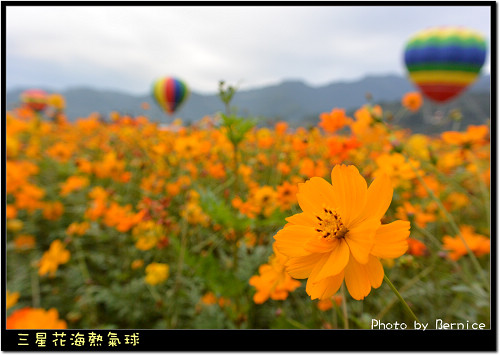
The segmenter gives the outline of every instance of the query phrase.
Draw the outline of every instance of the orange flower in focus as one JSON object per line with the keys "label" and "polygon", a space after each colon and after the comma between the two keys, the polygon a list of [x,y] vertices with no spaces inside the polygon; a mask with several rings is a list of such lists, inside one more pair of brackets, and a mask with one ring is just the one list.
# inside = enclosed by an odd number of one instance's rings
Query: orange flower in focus
{"label": "orange flower in focus", "polygon": [[7,318],[6,329],[67,329],[67,323],[63,320],[59,319],[58,311],[54,308],[47,310],[37,308],[25,307],[14,312]]}
{"label": "orange flower in focus", "polygon": [[51,243],[49,250],[44,253],[39,263],[39,268],[38,272],[41,276],[45,275],[49,272],[51,277],[54,277],[58,267],[60,264],[64,264],[69,261],[70,257],[70,251],[66,250],[63,244],[60,240],[56,240]]}
{"label": "orange flower in focus", "polygon": [[409,111],[416,112],[419,110],[422,105],[423,101],[422,95],[418,92],[410,92],[406,94],[405,94],[402,99],[402,104],[405,108],[409,110]]}
{"label": "orange flower in focus", "polygon": [[302,284],[298,281],[293,279],[285,272],[284,262],[288,259],[276,249],[275,245],[273,245],[273,250],[274,254],[269,258],[269,263],[259,266],[259,275],[255,275],[250,278],[249,284],[256,287],[257,291],[254,295],[253,299],[256,304],[261,304],[270,298],[274,300],[284,300],[288,297],[288,293],[293,291]]}
{"label": "orange flower in focus", "polygon": [[[460,232],[463,237],[469,248],[476,256],[481,256],[490,253],[490,239],[480,234],[476,234],[471,226],[464,225],[460,227]],[[443,237],[443,248],[449,251],[449,257],[453,260],[457,260],[468,253],[465,245],[460,236],[452,237],[447,235]]]}
{"label": "orange flower in focus", "polygon": [[411,255],[418,256],[424,256],[427,252],[427,248],[425,244],[418,240],[413,238],[408,238],[408,249],[407,253]]}
{"label": "orange flower in focus", "polygon": [[389,177],[385,175],[376,178],[368,189],[365,181],[355,166],[336,165],[331,172],[332,184],[319,177],[314,177],[299,185],[298,202],[303,212],[287,218],[288,224],[274,236],[276,248],[290,259],[285,263],[286,270],[292,277],[300,279],[307,278],[306,292],[314,299],[323,299],[331,297],[340,287],[344,279],[348,290],[352,297],[357,300],[364,299],[370,292],[372,287],[377,289],[381,284],[385,273],[378,258],[395,258],[404,254],[408,247],[407,238],[409,234],[410,222],[400,220],[381,226],[381,220],[392,201],[393,189]]}
{"label": "orange flower in focus", "polygon": [[345,115],[345,110],[343,109],[334,108],[331,112],[327,113],[321,113],[320,118],[321,122],[318,125],[323,128],[324,132],[332,133],[342,128],[349,123],[351,119]]}

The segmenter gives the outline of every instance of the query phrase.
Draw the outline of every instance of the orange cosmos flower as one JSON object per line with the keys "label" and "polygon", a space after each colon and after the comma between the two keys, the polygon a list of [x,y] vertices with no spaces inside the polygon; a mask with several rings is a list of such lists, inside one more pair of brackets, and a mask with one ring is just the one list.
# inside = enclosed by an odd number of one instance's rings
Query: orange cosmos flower
{"label": "orange cosmos flower", "polygon": [[410,92],[406,94],[405,94],[402,99],[402,104],[404,107],[410,111],[415,112],[419,110],[422,105],[423,101],[422,96],[419,92]]}
{"label": "orange cosmos flower", "polygon": [[57,311],[54,307],[46,311],[45,309],[26,307],[13,312],[7,319],[6,329],[67,329],[67,325],[65,321],[58,318],[59,316]]}
{"label": "orange cosmos flower", "polygon": [[203,304],[208,305],[212,305],[217,303],[217,299],[214,293],[209,291],[202,296],[201,301]]}
{"label": "orange cosmos flower", "polygon": [[334,108],[331,112],[327,113],[320,113],[320,121],[319,126],[323,128],[327,132],[332,133],[342,128],[349,123],[351,119],[345,115],[345,110],[343,109]]}
{"label": "orange cosmos flower", "polygon": [[131,269],[135,270],[136,269],[141,268],[144,264],[144,260],[140,259],[135,259],[131,264]]}
{"label": "orange cosmos flower", "polygon": [[72,235],[83,236],[90,227],[90,226],[89,222],[85,222],[77,223],[79,222],[74,222],[70,224],[66,230],[67,235]]}
{"label": "orange cosmos flower", "polygon": [[[480,234],[476,234],[471,226],[464,225],[460,227],[460,231],[467,245],[476,256],[481,256],[490,253],[490,239]],[[458,260],[463,256],[467,254],[467,249],[460,236],[451,237],[447,235],[443,237],[443,248],[449,251],[449,257],[453,260]]]}
{"label": "orange cosmos flower", "polygon": [[274,300],[284,300],[288,297],[288,293],[293,291],[302,284],[298,281],[292,279],[285,271],[284,265],[287,259],[287,257],[278,251],[275,245],[273,245],[274,254],[269,259],[269,263],[259,266],[259,275],[255,275],[250,278],[249,284],[256,287],[257,291],[253,297],[255,304],[261,304],[270,298]]}
{"label": "orange cosmos flower", "polygon": [[70,258],[70,252],[68,251],[60,240],[56,240],[51,243],[49,250],[44,253],[39,263],[39,268],[38,273],[42,276],[50,272],[50,277],[54,277],[58,267],[61,264],[67,263]]}
{"label": "orange cosmos flower", "polygon": [[277,200],[280,206],[280,209],[284,211],[290,209],[297,201],[296,194],[297,190],[297,186],[286,181],[281,185],[277,186]]}
{"label": "orange cosmos flower", "polygon": [[8,309],[14,306],[17,302],[19,298],[20,294],[19,292],[12,292],[12,293],[8,290],[7,289],[6,298],[6,309]]}
{"label": "orange cosmos flower", "polygon": [[331,172],[332,181],[331,185],[322,178],[314,177],[299,185],[298,202],[303,212],[287,218],[288,224],[274,236],[277,250],[290,258],[285,264],[287,272],[293,277],[299,279],[308,278],[306,292],[314,299],[323,299],[331,297],[340,287],[344,279],[349,292],[354,299],[361,300],[369,294],[372,288],[378,288],[382,283],[384,271],[378,258],[395,258],[404,254],[408,247],[406,240],[409,235],[410,222],[400,220],[381,226],[381,220],[391,203],[393,191],[390,179],[385,175],[376,178],[368,189],[365,181],[355,166],[336,165]]}
{"label": "orange cosmos flower", "polygon": [[319,300],[316,307],[322,311],[326,311],[332,308],[333,307],[333,303],[334,301],[337,306],[340,306],[342,302],[342,296],[340,295],[335,295],[334,297],[330,298],[323,299]]}
{"label": "orange cosmos flower", "polygon": [[76,190],[78,190],[89,185],[89,180],[87,177],[75,176],[70,176],[65,182],[61,184],[61,188],[60,193],[61,196],[65,196]]}
{"label": "orange cosmos flower", "polygon": [[276,123],[274,128],[277,135],[282,135],[287,132],[288,127],[288,123],[283,121],[280,121]]}
{"label": "orange cosmos flower", "polygon": [[55,202],[47,202],[43,204],[43,215],[45,219],[50,220],[57,220],[61,217],[64,212],[64,206],[61,202],[57,201],[53,201]]}
{"label": "orange cosmos flower", "polygon": [[416,239],[412,238],[408,238],[408,246],[409,244],[408,250],[408,254],[416,256],[422,256],[426,254],[427,253],[427,249],[426,245],[422,242]]}
{"label": "orange cosmos flower", "polygon": [[28,250],[34,248],[35,244],[35,237],[31,235],[19,235],[14,239],[14,243],[15,249],[21,251]]}
{"label": "orange cosmos flower", "polygon": [[17,210],[15,206],[11,204],[7,204],[6,207],[6,218],[9,219],[14,219],[17,215]]}

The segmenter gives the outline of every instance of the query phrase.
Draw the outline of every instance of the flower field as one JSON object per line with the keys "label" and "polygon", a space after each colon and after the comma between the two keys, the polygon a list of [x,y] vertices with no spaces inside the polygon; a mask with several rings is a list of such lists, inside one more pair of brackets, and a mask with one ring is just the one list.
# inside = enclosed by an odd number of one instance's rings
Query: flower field
{"label": "flower field", "polygon": [[[373,319],[386,323],[419,321],[433,326],[436,320],[490,324],[490,134],[488,124],[468,127],[431,136],[416,134],[393,125],[380,106],[367,104],[348,117],[342,107],[319,115],[316,127],[291,129],[285,121],[266,128],[229,112],[206,117],[186,126],[178,118],[166,127],[153,122],[146,115],[131,117],[115,111],[106,118],[96,114],[70,122],[64,116],[64,97],[52,95],[44,112],[24,105],[6,113],[6,226],[7,328],[143,329],[370,329]],[[402,112],[419,110],[423,98],[413,92],[401,98]]]}

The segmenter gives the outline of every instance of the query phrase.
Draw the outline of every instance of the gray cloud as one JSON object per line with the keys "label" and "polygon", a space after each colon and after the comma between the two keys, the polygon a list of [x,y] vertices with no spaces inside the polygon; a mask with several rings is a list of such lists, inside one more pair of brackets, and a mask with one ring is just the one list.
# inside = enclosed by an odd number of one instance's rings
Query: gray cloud
{"label": "gray cloud", "polygon": [[[129,7],[125,6],[109,7],[76,6],[18,7],[7,7],[6,41],[7,87],[29,85],[61,88],[70,86],[83,85],[140,93],[146,93],[155,78],[165,75],[173,75],[184,79],[193,90],[201,92],[215,92],[219,80],[223,79],[230,83],[240,83],[241,89],[275,83],[290,78],[301,79],[312,85],[321,85],[336,80],[352,80],[367,74],[405,73],[401,55],[406,40],[417,31],[427,27],[442,25],[462,25],[481,31],[489,41],[490,25],[490,7],[453,6],[444,7],[428,6],[350,6],[278,6],[274,7],[210,6],[185,7],[159,6]],[[489,59],[483,70],[489,73]]]}

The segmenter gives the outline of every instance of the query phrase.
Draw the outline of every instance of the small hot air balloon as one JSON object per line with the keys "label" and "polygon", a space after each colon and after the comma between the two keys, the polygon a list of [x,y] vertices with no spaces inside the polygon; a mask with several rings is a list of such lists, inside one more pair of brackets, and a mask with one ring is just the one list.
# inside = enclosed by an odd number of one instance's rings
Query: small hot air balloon
{"label": "small hot air balloon", "polygon": [[160,107],[164,110],[170,115],[172,115],[188,97],[190,93],[188,88],[186,84],[181,80],[176,78],[170,77],[165,77],[159,79],[154,82],[153,87],[153,95]]}
{"label": "small hot air balloon", "polygon": [[37,112],[43,111],[47,105],[48,95],[45,91],[38,89],[30,89],[23,92],[20,97],[22,103]]}
{"label": "small hot air balloon", "polygon": [[451,27],[435,27],[418,32],[408,40],[404,52],[404,59],[410,78],[427,98],[439,103],[445,102],[457,96],[476,80],[485,61],[486,55],[486,42],[484,38],[479,32],[462,27]]}

